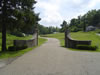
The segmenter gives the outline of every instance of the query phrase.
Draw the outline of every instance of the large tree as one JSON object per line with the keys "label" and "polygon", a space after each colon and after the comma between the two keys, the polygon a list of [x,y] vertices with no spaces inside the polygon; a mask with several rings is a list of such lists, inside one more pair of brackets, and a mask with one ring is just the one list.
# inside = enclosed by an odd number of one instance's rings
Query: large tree
{"label": "large tree", "polygon": [[61,27],[60,32],[64,32],[68,27],[68,25],[66,21],[63,21],[62,25],[61,23]]}
{"label": "large tree", "polygon": [[12,31],[15,30],[15,29],[20,31],[24,28],[28,28],[28,30],[33,26],[31,25],[36,25],[40,19],[38,17],[34,12],[33,9],[35,8],[33,7],[36,2],[35,0],[0,0],[0,27],[3,27],[1,28],[2,30],[2,51],[5,51],[6,49],[6,31],[8,30]]}
{"label": "large tree", "polygon": [[70,26],[70,30],[73,31],[81,31],[79,30],[83,31],[81,30],[86,31],[86,27],[88,26],[92,26],[100,28],[100,10],[92,10],[90,11],[89,11],[85,14],[84,15],[77,18],[75,18],[71,19]]}

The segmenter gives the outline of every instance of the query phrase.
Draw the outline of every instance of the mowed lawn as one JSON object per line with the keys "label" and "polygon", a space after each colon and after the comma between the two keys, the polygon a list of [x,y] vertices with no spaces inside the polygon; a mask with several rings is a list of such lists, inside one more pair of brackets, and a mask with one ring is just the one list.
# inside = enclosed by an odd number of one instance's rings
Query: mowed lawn
{"label": "mowed lawn", "polygon": [[50,34],[46,35],[41,35],[41,37],[44,37],[55,38],[59,39],[60,41],[61,46],[64,46],[64,33],[58,33],[54,34]]}
{"label": "mowed lawn", "polygon": [[[0,53],[0,59],[5,58],[9,58],[23,55],[24,54],[27,52],[28,52],[32,50],[38,46],[35,47],[29,48],[18,51],[14,51],[10,52],[12,51],[1,52]],[[15,39],[20,40],[28,40],[32,38],[32,35],[24,37],[18,37],[8,34],[7,35],[7,47],[14,45],[13,44],[13,40],[17,40]],[[39,46],[45,42],[46,40],[47,39],[39,38],[38,42],[39,40],[38,47]],[[0,49],[2,44],[1,41],[2,43],[1,35],[0,33]],[[0,50],[1,51],[1,48]]]}
{"label": "mowed lawn", "polygon": [[[92,41],[92,45],[95,46],[99,47],[98,48],[97,51],[100,51],[100,36],[96,35],[96,32],[92,32],[94,31],[90,32],[71,32],[70,36],[74,39],[79,40],[91,40]],[[52,34],[44,35],[47,37],[56,38],[60,40],[61,44],[61,46],[64,46],[64,36],[65,38],[64,33],[58,33],[56,34]]]}
{"label": "mowed lawn", "polygon": [[[18,37],[13,35],[7,34],[7,43],[6,41],[7,47],[10,46],[14,45],[13,44],[13,40],[27,40],[32,38],[32,35],[27,36],[23,37]],[[2,41],[2,34],[0,32],[0,49],[1,51]]]}

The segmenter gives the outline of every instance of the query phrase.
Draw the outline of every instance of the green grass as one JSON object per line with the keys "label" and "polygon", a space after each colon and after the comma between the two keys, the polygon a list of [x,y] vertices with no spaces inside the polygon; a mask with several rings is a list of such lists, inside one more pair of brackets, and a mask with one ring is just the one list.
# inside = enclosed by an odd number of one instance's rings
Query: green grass
{"label": "green grass", "polygon": [[[73,32],[70,34],[73,39],[80,40],[91,40],[92,41],[92,45],[95,46],[97,46],[99,48],[95,51],[100,51],[100,36],[96,35],[96,31],[92,32],[94,31],[90,32]],[[52,38],[56,38],[60,40],[61,44],[61,46],[64,46],[64,33],[56,33],[58,34],[54,34],[42,35],[44,36]],[[71,49],[74,50],[79,50],[77,49]],[[83,49],[82,51],[84,51]]]}
{"label": "green grass", "polygon": [[96,33],[94,32],[77,32],[75,33],[71,33],[71,37],[77,40],[91,40],[92,41],[92,45],[95,46],[99,47],[98,48],[97,51],[100,51],[100,41],[99,43],[100,39],[100,36],[96,35]]}
{"label": "green grass", "polygon": [[[32,36],[32,35],[27,36],[23,37],[18,37],[13,35],[7,34],[7,43],[6,41],[7,47],[9,46],[13,46],[13,40],[27,40],[33,37]],[[2,34],[0,32],[0,49],[1,51],[2,39]]]}
{"label": "green grass", "polygon": [[41,38],[39,38],[38,43],[39,41],[38,46],[40,46],[47,41],[47,39]]}
{"label": "green grass", "polygon": [[[6,52],[0,52],[0,59],[3,59],[3,58],[11,58],[12,57],[20,56],[26,53],[26,52],[28,52],[34,49],[34,48],[36,48],[37,46],[36,47],[32,47],[32,48],[27,48],[28,49],[20,50],[20,51],[13,51],[12,53],[11,51],[6,51]],[[7,40],[7,46],[10,46],[13,45],[13,40],[15,40],[15,39],[19,39],[19,40],[26,40],[32,38],[32,36],[28,36],[28,37],[18,37],[11,35],[8,36],[8,34],[7,34],[7,39],[10,39],[11,40],[10,43],[9,40]],[[39,43],[38,43],[38,46],[42,45],[47,40],[42,38],[39,38]],[[0,41],[2,40],[0,39]],[[9,41],[9,44],[8,44]],[[9,44],[10,44],[10,45]]]}
{"label": "green grass", "polygon": [[61,47],[62,46],[64,46],[64,33],[55,33],[57,34],[52,34],[44,35],[40,35],[43,37],[56,38],[60,40]]}

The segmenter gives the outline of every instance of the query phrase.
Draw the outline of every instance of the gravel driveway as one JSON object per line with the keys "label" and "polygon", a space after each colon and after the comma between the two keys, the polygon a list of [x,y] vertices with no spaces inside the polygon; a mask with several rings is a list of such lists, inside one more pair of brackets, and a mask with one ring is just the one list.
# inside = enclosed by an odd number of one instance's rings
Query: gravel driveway
{"label": "gravel driveway", "polygon": [[62,47],[60,47],[60,44],[58,40],[57,39],[49,38],[48,37],[48,41],[46,43],[39,47],[35,49],[34,50],[27,53],[17,59],[10,64],[5,67],[1,69],[0,70],[0,75],[100,75],[100,53],[92,52],[86,52],[72,51]]}

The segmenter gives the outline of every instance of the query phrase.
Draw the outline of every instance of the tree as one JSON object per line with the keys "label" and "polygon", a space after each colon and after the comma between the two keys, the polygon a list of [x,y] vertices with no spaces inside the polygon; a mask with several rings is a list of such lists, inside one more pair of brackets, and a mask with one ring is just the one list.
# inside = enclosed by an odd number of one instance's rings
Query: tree
{"label": "tree", "polygon": [[8,30],[12,30],[17,29],[15,30],[22,31],[20,30],[24,27],[27,28],[27,27],[31,28],[33,26],[30,26],[38,23],[36,22],[40,20],[34,12],[33,9],[35,8],[33,7],[36,2],[35,0],[0,0],[0,23],[1,21],[0,27],[2,27],[2,51],[5,51],[6,49],[6,31]]}
{"label": "tree", "polygon": [[100,10],[94,10],[96,9],[89,11],[85,14],[82,16],[78,16],[78,18],[75,18],[71,19],[69,26],[70,25],[69,27],[71,31],[82,31],[82,29],[85,33],[86,29],[87,26],[92,26],[100,28]]}
{"label": "tree", "polygon": [[62,25],[61,23],[61,27],[60,32],[64,32],[68,27],[68,25],[66,21],[63,21]]}
{"label": "tree", "polygon": [[57,27],[49,26],[51,27],[46,27],[42,25],[40,25],[38,26],[39,32],[39,34],[51,34],[55,32],[59,32],[59,28]]}

